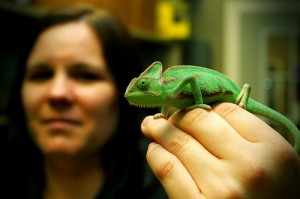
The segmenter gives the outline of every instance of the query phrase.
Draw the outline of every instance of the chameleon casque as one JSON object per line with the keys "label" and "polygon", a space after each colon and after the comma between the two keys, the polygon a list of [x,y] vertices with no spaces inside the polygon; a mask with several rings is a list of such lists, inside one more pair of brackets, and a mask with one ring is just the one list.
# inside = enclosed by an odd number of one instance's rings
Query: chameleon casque
{"label": "chameleon casque", "polygon": [[294,123],[289,119],[280,113],[254,100],[249,97],[251,89],[250,84],[245,84],[241,90],[233,81],[223,74],[217,71],[203,67],[188,65],[178,65],[170,67],[164,72],[163,71],[162,62],[156,61],[149,66],[145,71],[141,73],[139,77],[132,79],[127,88],[125,93],[125,97],[131,105],[142,107],[154,108],[155,107],[162,107],[161,112],[153,116],[155,118],[168,117],[168,107],[175,107],[179,109],[192,109],[198,107],[210,110],[209,104],[221,102],[229,102],[237,104],[250,112],[270,119],[279,123],[287,128],[294,138],[294,147],[297,153],[300,154],[300,132]]}

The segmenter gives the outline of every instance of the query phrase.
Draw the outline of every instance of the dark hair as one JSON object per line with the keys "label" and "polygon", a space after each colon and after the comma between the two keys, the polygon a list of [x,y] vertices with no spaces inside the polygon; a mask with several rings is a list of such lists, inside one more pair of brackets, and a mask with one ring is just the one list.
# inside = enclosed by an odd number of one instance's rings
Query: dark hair
{"label": "dark hair", "polygon": [[135,43],[125,25],[117,18],[107,11],[85,5],[78,5],[74,4],[49,11],[38,21],[37,26],[32,38],[28,38],[24,50],[23,57],[15,79],[15,85],[13,89],[9,107],[8,115],[10,120],[10,133],[8,137],[5,155],[5,164],[4,168],[9,171],[4,178],[3,185],[5,189],[1,190],[9,193],[11,197],[14,193],[30,198],[38,197],[43,186],[44,181],[42,157],[40,153],[35,147],[28,135],[20,94],[26,59],[39,33],[52,26],[73,21],[82,21],[89,25],[98,36],[104,51],[104,56],[109,69],[114,76],[119,93],[120,103],[120,118],[119,125],[114,137],[107,144],[102,151],[103,161],[106,170],[109,186],[113,188],[109,194],[114,194],[115,198],[130,196],[131,197],[140,193],[143,177],[143,165],[144,159],[138,147],[138,140],[140,135],[139,118],[142,118],[137,109],[129,105],[123,96],[127,85],[131,79],[139,74],[142,68]]}

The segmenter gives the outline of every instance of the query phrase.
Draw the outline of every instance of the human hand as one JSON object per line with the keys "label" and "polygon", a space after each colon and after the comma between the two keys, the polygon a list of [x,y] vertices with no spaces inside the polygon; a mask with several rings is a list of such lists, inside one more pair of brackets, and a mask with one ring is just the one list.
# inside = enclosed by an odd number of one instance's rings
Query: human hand
{"label": "human hand", "polygon": [[231,103],[221,103],[213,107],[212,111],[208,111],[200,108],[194,109],[188,112],[180,111],[173,114],[168,120],[162,119],[154,119],[150,116],[145,118],[142,124],[141,129],[146,136],[154,140],[148,147],[147,156],[147,161],[153,172],[162,184],[169,198],[173,199],[180,198],[203,198],[207,199],[248,198],[253,198],[257,199],[262,198],[300,198],[300,193],[298,190],[300,186],[300,160],[293,148],[283,137],[256,116]]}

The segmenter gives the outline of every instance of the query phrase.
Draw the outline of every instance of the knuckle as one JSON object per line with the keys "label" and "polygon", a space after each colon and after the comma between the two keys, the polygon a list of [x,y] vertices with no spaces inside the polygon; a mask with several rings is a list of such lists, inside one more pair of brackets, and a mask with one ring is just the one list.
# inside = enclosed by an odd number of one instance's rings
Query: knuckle
{"label": "knuckle", "polygon": [[218,186],[218,192],[215,193],[214,198],[231,199],[239,199],[243,198],[244,194],[244,192],[242,188],[239,184],[239,183],[234,180],[224,179],[220,181],[222,181],[222,186]]}
{"label": "knuckle", "polygon": [[268,177],[272,174],[268,173],[271,171],[268,170],[264,161],[256,161],[252,159],[248,160],[246,157],[244,160],[244,165],[248,165],[247,166],[243,168],[247,170],[244,171],[249,175],[246,175],[245,179],[251,187],[252,185],[254,186],[263,185],[269,181]]}
{"label": "knuckle", "polygon": [[200,108],[195,108],[197,109],[194,109],[188,112],[187,118],[189,119],[189,122],[191,126],[193,125],[197,125],[201,122],[205,120],[207,118],[210,111],[208,111],[204,109]]}
{"label": "knuckle", "polygon": [[248,184],[252,185],[251,184],[256,186],[259,185],[264,185],[268,180],[268,173],[265,167],[256,165],[257,166],[249,166],[250,174],[247,180],[247,181],[251,182]]}
{"label": "knuckle", "polygon": [[194,129],[200,126],[208,120],[210,119],[208,115],[212,112],[211,111],[201,108],[195,108],[193,109],[188,111],[182,110],[175,113],[169,118],[169,121],[176,126],[188,132],[192,129]]}
{"label": "knuckle", "polygon": [[169,150],[173,152],[172,153],[176,154],[180,153],[191,140],[192,139],[190,135],[185,133],[181,133],[177,135],[170,141],[170,143]]}
{"label": "knuckle", "polygon": [[243,194],[242,191],[236,188],[231,187],[229,188],[225,191],[224,191],[222,195],[223,197],[221,198],[230,199],[239,199],[243,198]]}
{"label": "knuckle", "polygon": [[173,176],[173,172],[175,165],[176,164],[174,160],[170,159],[165,160],[160,166],[159,166],[153,171],[157,177],[158,178],[162,180],[170,178]]}
{"label": "knuckle", "polygon": [[241,109],[242,108],[233,103],[222,103],[217,105],[213,108],[214,112],[216,112],[217,113],[224,118],[225,118],[233,114],[238,113]]}

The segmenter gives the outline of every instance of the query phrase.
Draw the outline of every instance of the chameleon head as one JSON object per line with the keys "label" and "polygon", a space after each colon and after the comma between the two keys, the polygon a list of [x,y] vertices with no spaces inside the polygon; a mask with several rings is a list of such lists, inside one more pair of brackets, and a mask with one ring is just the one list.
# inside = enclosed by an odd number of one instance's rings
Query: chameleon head
{"label": "chameleon head", "polygon": [[125,92],[125,97],[131,105],[133,105],[143,107],[160,107],[162,104],[163,100],[161,94],[162,93],[164,88],[162,82],[162,66],[160,62],[155,62],[147,68],[143,73],[141,73],[139,77],[132,79],[127,88]]}

